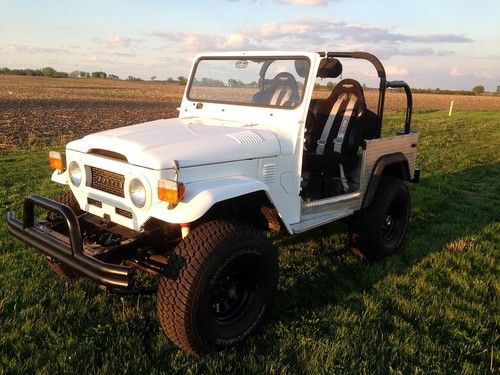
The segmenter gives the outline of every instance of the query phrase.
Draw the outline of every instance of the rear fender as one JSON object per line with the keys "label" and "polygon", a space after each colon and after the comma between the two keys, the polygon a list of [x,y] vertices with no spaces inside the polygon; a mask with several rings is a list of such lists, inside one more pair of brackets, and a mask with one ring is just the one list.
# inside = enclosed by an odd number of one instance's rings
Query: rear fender
{"label": "rear fender", "polygon": [[393,153],[395,154],[384,155],[377,160],[373,169],[367,189],[364,196],[361,208],[365,208],[371,205],[378,187],[382,176],[389,176],[398,178],[404,181],[410,181],[410,174],[408,161],[403,153]]}

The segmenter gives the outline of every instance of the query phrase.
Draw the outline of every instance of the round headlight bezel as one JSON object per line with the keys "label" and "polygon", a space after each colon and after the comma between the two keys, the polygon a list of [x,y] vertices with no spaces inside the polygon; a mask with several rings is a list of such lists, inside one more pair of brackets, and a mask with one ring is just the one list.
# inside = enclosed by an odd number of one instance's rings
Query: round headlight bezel
{"label": "round headlight bezel", "polygon": [[83,177],[82,170],[76,161],[73,161],[69,164],[68,169],[68,175],[71,182],[75,187],[79,187],[82,181]]}
{"label": "round headlight bezel", "polygon": [[138,178],[133,178],[128,185],[128,191],[130,199],[134,206],[138,208],[142,208],[146,205],[147,201],[147,192],[145,184]]}

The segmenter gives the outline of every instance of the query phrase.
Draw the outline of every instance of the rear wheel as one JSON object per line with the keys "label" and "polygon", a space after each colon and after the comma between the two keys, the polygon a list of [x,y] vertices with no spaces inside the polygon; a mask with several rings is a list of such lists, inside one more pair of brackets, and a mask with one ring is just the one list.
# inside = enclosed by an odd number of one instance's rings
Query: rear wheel
{"label": "rear wheel", "polygon": [[353,250],[369,259],[378,259],[393,254],[400,246],[405,236],[408,223],[410,208],[410,197],[408,188],[404,182],[399,179],[390,177],[383,177],[378,189],[372,205],[367,209],[357,212],[351,220],[349,224],[349,232],[350,244]]}
{"label": "rear wheel", "polygon": [[[48,266],[53,272],[57,274],[62,278],[66,280],[70,280],[78,277],[78,274],[69,268],[49,257],[46,257]],[[60,196],[57,202],[61,203],[71,208],[76,215],[83,213],[76,199],[71,191],[67,191]],[[46,217],[47,221],[51,222],[55,222],[63,218],[57,212],[48,211]]]}
{"label": "rear wheel", "polygon": [[175,279],[163,277],[160,281],[157,296],[157,314],[159,322],[167,336],[178,346],[191,354],[198,355],[211,350],[225,348],[241,342],[261,324],[266,314],[274,303],[277,286],[278,272],[277,252],[271,243],[257,230],[249,226],[221,221],[211,221],[203,224],[193,230],[178,246],[174,252],[176,257],[184,263]]}

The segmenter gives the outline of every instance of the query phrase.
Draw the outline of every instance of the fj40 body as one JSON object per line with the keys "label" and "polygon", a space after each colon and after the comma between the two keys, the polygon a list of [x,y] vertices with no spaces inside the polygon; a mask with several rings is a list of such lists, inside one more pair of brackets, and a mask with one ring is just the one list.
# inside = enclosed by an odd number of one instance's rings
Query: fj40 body
{"label": "fj40 body", "polygon": [[[278,259],[276,250],[263,232],[271,230],[297,234],[347,217],[351,247],[368,258],[378,258],[392,254],[402,244],[411,208],[407,182],[418,181],[419,172],[415,167],[418,135],[411,131],[412,96],[408,85],[401,81],[387,81],[384,68],[376,56],[363,52],[240,52],[207,54],[196,56],[177,118],[165,119],[99,132],[68,143],[65,152],[51,152],[49,156],[53,181],[69,186],[68,190],[57,202],[34,194],[25,200],[23,218],[19,220],[12,211],[7,214],[11,234],[44,253],[51,268],[65,278],[86,277],[115,292],[130,293],[156,292],[158,320],[166,335],[185,351],[196,354],[236,344],[253,332],[272,309],[278,282]],[[406,93],[407,102],[405,124],[399,132],[386,137],[380,137],[386,88],[398,88]],[[379,79],[376,108],[367,108],[364,89],[354,77],[344,78],[342,66],[362,59],[374,66]],[[317,78],[335,79],[343,76],[323,98],[312,97]],[[158,277],[157,287],[147,289],[138,284],[134,276],[140,270]],[[37,220],[34,213],[37,206],[48,211],[45,220]]]}

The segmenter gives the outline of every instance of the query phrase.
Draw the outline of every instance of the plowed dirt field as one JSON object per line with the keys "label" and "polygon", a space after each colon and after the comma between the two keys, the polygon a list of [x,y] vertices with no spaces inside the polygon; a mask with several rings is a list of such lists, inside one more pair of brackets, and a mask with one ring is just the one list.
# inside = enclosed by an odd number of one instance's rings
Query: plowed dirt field
{"label": "plowed dirt field", "polygon": [[[175,117],[182,98],[184,87],[179,85],[156,82],[138,82],[92,79],[57,79],[41,77],[0,76],[0,149],[9,149],[20,145],[43,144],[54,142],[63,143],[97,131],[162,118]],[[445,110],[449,108],[450,100],[454,100],[454,110],[500,110],[500,96],[474,96],[414,94],[414,110]],[[404,93],[388,93],[386,100],[386,111],[392,111],[404,108],[405,98]],[[371,109],[376,104],[377,92],[368,90],[366,94],[366,99]],[[328,91],[319,91],[316,96],[323,97],[328,96]]]}

